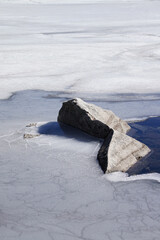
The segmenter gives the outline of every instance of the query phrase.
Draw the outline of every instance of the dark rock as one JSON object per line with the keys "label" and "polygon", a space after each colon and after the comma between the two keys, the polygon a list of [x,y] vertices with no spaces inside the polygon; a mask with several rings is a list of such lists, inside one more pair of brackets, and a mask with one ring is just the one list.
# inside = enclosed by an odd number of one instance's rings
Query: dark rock
{"label": "dark rock", "polygon": [[107,137],[110,131],[110,128],[117,129],[121,132],[126,133],[130,128],[128,124],[119,118],[110,111],[109,110],[105,110],[95,105],[86,103],[80,99],[76,98],[78,99],[73,99],[63,103],[63,105],[59,112],[58,119],[58,121],[72,126],[80,129],[91,135],[99,138],[103,138],[103,139]]}
{"label": "dark rock", "polygon": [[108,165],[108,152],[110,143],[112,139],[113,134],[113,130],[111,128],[108,135],[106,138],[105,138],[103,143],[101,147],[98,152],[97,158],[99,162],[99,164],[104,173],[106,172]]}
{"label": "dark rock", "polygon": [[105,172],[122,171],[126,171],[139,160],[147,154],[150,150],[148,147],[134,139],[126,135],[126,132],[130,129],[129,125],[118,117],[112,112],[108,110],[103,109],[93,104],[89,104],[78,98],[76,98],[63,103],[63,105],[59,112],[58,119],[59,122],[66,124],[79,129],[93,136],[104,139],[104,141],[98,153],[97,158],[102,169],[105,174]]}

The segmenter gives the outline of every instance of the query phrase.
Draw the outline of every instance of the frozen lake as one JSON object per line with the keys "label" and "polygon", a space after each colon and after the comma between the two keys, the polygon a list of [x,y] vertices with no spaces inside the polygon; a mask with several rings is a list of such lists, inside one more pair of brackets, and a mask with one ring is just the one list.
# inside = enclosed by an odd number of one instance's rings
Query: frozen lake
{"label": "frozen lake", "polygon": [[[159,155],[153,155],[154,168],[137,173],[150,173],[131,176],[123,173],[103,174],[96,160],[97,151],[101,143],[97,139],[82,135],[77,138],[77,134],[64,136],[57,124],[57,115],[63,101],[75,97],[80,97],[87,101],[109,109],[125,120],[145,119],[151,116],[160,116],[160,69],[159,65],[160,53],[160,2],[145,0],[114,1],[104,0],[73,1],[29,0],[0,0],[0,134],[0,239],[5,240],[79,240],[133,240],[138,239],[151,240],[159,240],[160,230],[160,176],[156,167],[156,159]],[[155,148],[159,147],[159,121],[157,117],[143,122],[130,123],[135,128],[133,132],[137,138],[145,140]],[[55,134],[45,135],[32,139],[23,139],[24,130],[26,125],[35,122],[53,122]],[[146,137],[148,128],[152,128],[151,140]]]}
{"label": "frozen lake", "polygon": [[66,91],[77,94],[87,92],[102,94],[111,93],[123,94],[124,93],[159,93],[160,89],[160,83],[159,79],[160,73],[159,63],[160,55],[160,1],[138,0],[130,0],[128,1],[116,0],[111,1],[105,0],[101,2],[94,0],[92,4],[78,4],[78,0],[73,1],[62,0],[69,4],[10,4],[19,1],[21,3],[43,2],[50,3],[55,1],[49,0],[44,1],[18,0],[0,0],[1,3],[10,2],[9,4],[0,4],[0,58],[1,70],[0,74],[1,82],[1,87],[0,98],[7,98],[13,92],[18,90],[33,89],[37,89],[53,91]]}
{"label": "frozen lake", "polygon": [[[109,176],[104,175],[101,170],[96,159],[97,152],[100,145],[100,141],[94,138],[74,135],[64,136],[60,131],[56,123],[57,114],[65,98],[47,98],[55,93],[40,91],[25,91],[17,93],[9,99],[0,101],[1,122],[0,135],[0,158],[1,172],[0,177],[1,187],[0,191],[1,239],[5,240],[13,239],[28,240],[34,237],[34,239],[96,239],[134,239],[135,237],[143,239],[159,239],[159,204],[160,190],[159,185],[160,179],[159,174],[155,173],[129,177],[121,173],[110,174]],[[45,135],[33,139],[23,140],[24,127],[29,123],[36,122],[41,121],[55,122],[55,134]],[[132,109],[131,106],[137,103],[141,110],[140,114],[135,117],[146,117],[147,113],[144,106],[152,106],[153,101],[125,102],[106,102],[93,102],[101,106],[113,109],[123,117],[133,118],[135,115],[135,111],[123,115],[121,109]],[[159,106],[159,101],[154,101],[155,106]]]}

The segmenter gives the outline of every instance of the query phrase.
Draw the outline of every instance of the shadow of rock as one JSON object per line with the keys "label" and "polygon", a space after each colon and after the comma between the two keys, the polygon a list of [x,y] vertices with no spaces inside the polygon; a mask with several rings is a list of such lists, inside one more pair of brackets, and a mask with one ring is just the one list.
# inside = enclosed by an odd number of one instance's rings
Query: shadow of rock
{"label": "shadow of rock", "polygon": [[99,142],[101,140],[97,138],[89,135],[86,133],[80,130],[70,126],[66,125],[62,123],[54,122],[49,122],[45,124],[40,126],[38,129],[38,132],[39,134],[50,135],[69,138],[75,139],[82,142],[88,142],[95,141]]}

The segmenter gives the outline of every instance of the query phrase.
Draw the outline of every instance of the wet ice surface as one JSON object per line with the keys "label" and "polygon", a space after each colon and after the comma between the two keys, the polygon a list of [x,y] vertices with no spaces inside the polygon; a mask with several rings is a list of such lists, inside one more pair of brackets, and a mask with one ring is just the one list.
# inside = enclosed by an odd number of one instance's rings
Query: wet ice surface
{"label": "wet ice surface", "polygon": [[155,118],[150,118],[144,121],[140,122],[131,123],[130,125],[132,128],[129,135],[144,143],[151,149],[151,153],[143,159],[140,164],[138,163],[136,169],[135,167],[131,170],[133,171],[128,171],[136,174],[141,174],[153,172],[157,172],[160,173],[160,117],[153,117]]}
{"label": "wet ice surface", "polygon": [[[130,178],[125,175],[117,173],[106,176],[102,173],[96,159],[97,152],[100,145],[100,141],[87,135],[81,135],[70,132],[65,135],[56,122],[57,115],[62,103],[66,98],[47,98],[48,93],[41,91],[26,91],[15,94],[10,100],[0,100],[0,116],[1,120],[0,135],[0,167],[1,171],[0,178],[0,191],[1,239],[6,240],[12,239],[29,240],[33,238],[37,240],[44,239],[53,239],[57,240],[62,239],[83,239],[87,240],[108,239],[152,239],[159,239],[160,225],[159,212],[160,206],[159,201],[160,193],[159,182],[160,180],[159,175],[154,174],[150,175],[144,175],[145,180],[141,180],[143,176],[139,177]],[[27,123],[48,121],[48,125],[43,126],[40,130],[42,134],[41,136],[33,139],[23,139],[24,128]],[[123,115],[120,106],[121,102],[106,102],[106,108],[112,108]],[[136,117],[130,107],[133,102],[125,102],[125,109],[130,109],[128,112],[128,117]],[[105,102],[95,102],[97,104],[105,106]],[[147,103],[138,102],[137,105],[143,105]],[[137,117],[143,117],[143,111]],[[53,125],[52,131],[50,128],[51,121]],[[159,100],[157,103],[157,110],[159,105]]]}

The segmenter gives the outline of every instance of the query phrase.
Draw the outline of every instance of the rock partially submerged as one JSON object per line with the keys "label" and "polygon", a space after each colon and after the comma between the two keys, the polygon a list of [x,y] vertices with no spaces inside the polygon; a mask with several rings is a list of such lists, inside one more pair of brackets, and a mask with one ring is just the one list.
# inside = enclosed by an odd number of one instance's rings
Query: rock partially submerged
{"label": "rock partially submerged", "polygon": [[97,157],[100,165],[103,171],[106,172],[123,171],[125,172],[139,160],[150,152],[150,149],[144,144],[126,135],[126,134],[130,127],[126,122],[122,120],[109,110],[105,110],[93,104],[89,104],[78,98],[76,98],[63,103],[63,105],[59,112],[58,121],[62,123],[67,124],[73,127],[78,128],[87,133],[93,136],[105,139],[98,153]]}
{"label": "rock partially submerged", "polygon": [[[97,158],[102,169],[104,173],[107,173],[117,171],[122,171],[126,172],[130,168],[139,160],[149,153],[150,149],[146,145],[127,135],[126,134],[130,127],[126,122],[122,120],[109,110],[105,110],[93,104],[89,104],[77,98],[63,103],[63,105],[59,112],[58,119],[59,122],[69,125],[73,127],[81,130],[95,137],[99,138],[104,139],[103,143],[101,147],[98,152]],[[45,135],[52,134],[56,134],[57,125],[53,122],[47,123],[42,123],[34,123],[27,125],[25,129],[24,138],[27,139],[37,137],[42,134]],[[68,131],[73,131],[69,128]],[[59,125],[60,130],[62,126]]]}
{"label": "rock partially submerged", "polygon": [[[121,171],[125,172],[130,168],[138,161],[148,154],[150,150],[146,145],[127,135],[114,130],[111,136],[108,136],[104,141],[98,153],[98,157],[99,163],[103,171],[108,173],[110,172]],[[109,140],[111,142],[108,144]],[[106,154],[107,151],[107,156]]]}

